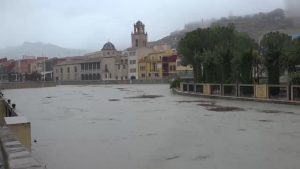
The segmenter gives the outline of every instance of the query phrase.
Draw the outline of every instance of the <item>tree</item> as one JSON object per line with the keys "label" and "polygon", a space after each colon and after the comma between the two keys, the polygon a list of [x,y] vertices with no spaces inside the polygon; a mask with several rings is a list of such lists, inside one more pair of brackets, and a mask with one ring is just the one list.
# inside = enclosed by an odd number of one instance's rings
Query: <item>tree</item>
{"label": "tree", "polygon": [[179,54],[183,55],[183,59],[186,64],[192,64],[194,68],[194,82],[217,83],[226,83],[239,82],[242,76],[248,79],[243,81],[252,81],[252,69],[254,62],[253,52],[257,45],[248,35],[236,32],[233,25],[230,25],[226,27],[215,27],[203,29],[198,29],[194,31],[187,33],[185,37],[179,42],[178,50]]}
{"label": "tree", "polygon": [[261,47],[261,51],[263,56],[264,62],[264,66],[266,67],[268,76],[268,83],[271,84],[279,84],[280,74],[281,71],[285,69],[285,64],[284,64],[286,60],[285,57],[286,56],[285,49],[287,47],[289,40],[289,36],[283,33],[277,32],[271,32],[264,35],[263,38],[260,43]]}

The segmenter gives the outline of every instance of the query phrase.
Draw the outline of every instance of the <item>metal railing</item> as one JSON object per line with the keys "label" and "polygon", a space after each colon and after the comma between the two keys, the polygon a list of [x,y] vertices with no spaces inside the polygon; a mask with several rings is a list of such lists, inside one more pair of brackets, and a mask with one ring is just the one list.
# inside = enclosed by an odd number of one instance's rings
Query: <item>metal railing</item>
{"label": "metal railing", "polygon": [[180,84],[180,90],[183,92],[191,93],[199,95],[210,96],[224,96],[229,97],[244,98],[260,100],[270,100],[279,101],[300,102],[300,85],[294,85],[290,86],[286,85],[260,84],[215,84],[193,83],[188,83],[184,82]]}

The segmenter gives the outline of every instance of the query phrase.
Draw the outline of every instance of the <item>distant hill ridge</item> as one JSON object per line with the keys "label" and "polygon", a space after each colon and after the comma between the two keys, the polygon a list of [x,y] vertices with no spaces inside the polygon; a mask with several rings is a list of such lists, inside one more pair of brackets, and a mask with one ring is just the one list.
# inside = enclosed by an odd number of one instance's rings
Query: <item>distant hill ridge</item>
{"label": "distant hill ridge", "polygon": [[300,32],[300,26],[298,23],[299,18],[293,18],[293,19],[286,17],[285,11],[281,9],[276,9],[272,11],[267,13],[258,13],[253,15],[239,16],[224,17],[218,20],[202,21],[190,23],[186,24],[185,28],[182,30],[173,32],[169,35],[157,41],[151,43],[152,45],[160,43],[166,43],[170,45],[174,48],[176,48],[178,43],[180,39],[184,37],[185,33],[200,28],[219,25],[220,26],[226,26],[230,23],[233,23],[238,31],[247,33],[253,38],[257,41],[260,41],[261,37],[266,33],[272,31],[280,31],[289,34]]}
{"label": "distant hill ridge", "polygon": [[15,58],[19,58],[23,56],[23,55],[32,56],[45,56],[50,58],[55,57],[61,57],[78,55],[82,55],[88,52],[84,50],[70,49],[60,47],[56,45],[43,43],[39,42],[34,43],[32,42],[24,42],[22,45],[14,47],[8,47],[1,50],[0,51],[0,57]]}

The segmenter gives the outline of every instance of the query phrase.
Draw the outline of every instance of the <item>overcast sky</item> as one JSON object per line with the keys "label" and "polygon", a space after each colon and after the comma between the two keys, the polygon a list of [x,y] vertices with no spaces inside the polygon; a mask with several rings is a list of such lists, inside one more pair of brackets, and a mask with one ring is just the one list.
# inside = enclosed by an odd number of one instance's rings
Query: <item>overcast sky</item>
{"label": "overcast sky", "polygon": [[9,0],[0,0],[0,49],[9,46],[21,45],[25,41],[50,43],[69,48],[73,48],[93,50],[99,50],[103,45],[108,40],[114,43],[118,49],[123,49],[130,46],[130,34],[133,28],[133,23],[139,20],[145,23],[150,41],[159,39],[176,30],[183,29],[185,23],[196,21],[203,19],[218,18],[230,15],[242,15],[255,13],[260,11],[265,12],[270,11],[276,8],[284,8],[284,4],[283,0],[105,0]]}

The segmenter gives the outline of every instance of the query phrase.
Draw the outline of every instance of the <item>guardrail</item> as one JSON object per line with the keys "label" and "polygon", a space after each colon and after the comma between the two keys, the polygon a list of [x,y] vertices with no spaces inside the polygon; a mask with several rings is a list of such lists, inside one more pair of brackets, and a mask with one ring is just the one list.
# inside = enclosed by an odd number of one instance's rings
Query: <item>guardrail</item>
{"label": "guardrail", "polygon": [[263,100],[278,101],[287,102],[300,103],[300,85],[291,85],[293,86],[283,85],[255,84],[212,84],[192,83],[188,83],[182,82],[179,89],[181,92],[190,93],[202,96],[217,96],[224,97],[241,98],[253,100]]}

